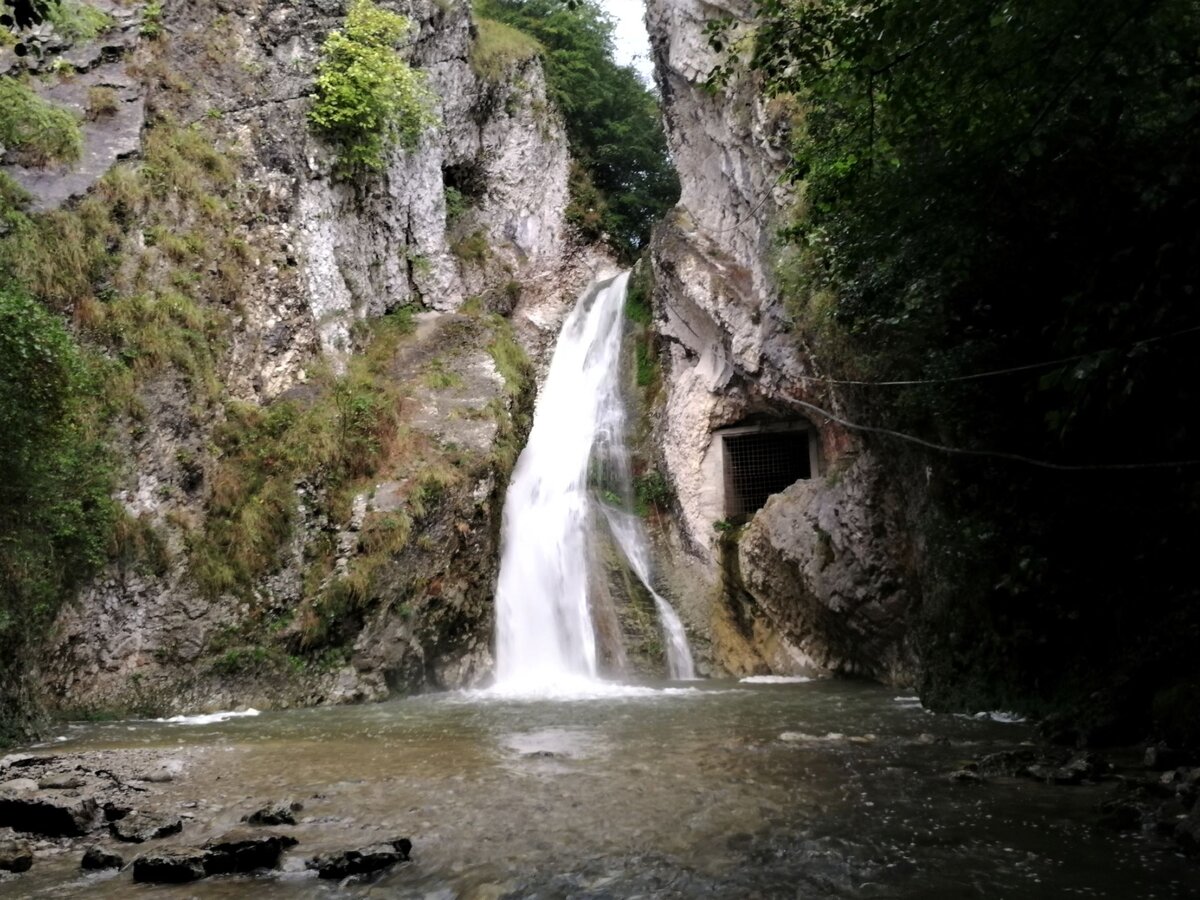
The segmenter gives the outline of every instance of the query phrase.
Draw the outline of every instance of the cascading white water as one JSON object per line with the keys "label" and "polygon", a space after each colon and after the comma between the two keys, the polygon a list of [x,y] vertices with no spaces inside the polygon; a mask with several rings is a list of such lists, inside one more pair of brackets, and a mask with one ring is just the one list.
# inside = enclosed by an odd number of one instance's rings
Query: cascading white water
{"label": "cascading white water", "polygon": [[565,321],[537,405],[528,443],[518,459],[507,494],[503,513],[501,563],[496,596],[497,634],[497,685],[506,691],[535,693],[560,689],[596,675],[596,643],[588,603],[588,531],[591,515],[587,481],[592,449],[620,407],[618,379],[626,274],[591,287]]}
{"label": "cascading white water", "polygon": [[[588,601],[589,535],[596,509],[588,482],[610,480],[628,497],[631,491],[624,437],[625,415],[619,383],[623,308],[628,277],[627,273],[589,288],[563,325],[537,405],[529,440],[514,469],[503,512],[501,563],[496,596],[497,634],[497,690],[518,694],[577,693],[594,689],[597,663],[596,640]],[[682,626],[670,605],[651,588],[649,554],[640,523],[633,517],[604,506],[612,534],[637,575],[655,600],[667,639],[669,665],[672,678],[693,679],[694,669]]]}
{"label": "cascading white water", "polygon": [[655,603],[664,632],[670,677],[675,680],[691,680],[695,678],[694,662],[682,623],[671,605],[652,588],[651,580],[650,556],[648,546],[640,521],[633,515],[606,507],[605,514],[610,530],[634,572],[650,594]]}

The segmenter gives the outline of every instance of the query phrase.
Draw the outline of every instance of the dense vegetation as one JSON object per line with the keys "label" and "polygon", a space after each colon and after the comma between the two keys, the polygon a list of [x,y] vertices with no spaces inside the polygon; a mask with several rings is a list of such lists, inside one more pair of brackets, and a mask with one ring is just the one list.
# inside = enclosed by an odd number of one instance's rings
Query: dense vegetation
{"label": "dense vegetation", "polygon": [[323,43],[317,71],[314,102],[309,113],[310,121],[339,147],[339,167],[343,175],[384,168],[388,152],[395,146],[412,148],[433,121],[423,75],[413,69],[397,54],[397,45],[410,29],[406,18],[381,8],[368,0],[350,0],[344,30],[331,32]]}
{"label": "dense vegetation", "polygon": [[[1160,730],[1196,740],[1200,604],[1189,557],[1200,523],[1199,468],[1171,462],[1200,460],[1197,278],[1200,255],[1200,11],[1191,0],[857,0],[758,0],[761,26],[752,37],[715,23],[714,45],[734,52],[713,77],[717,85],[745,61],[760,72],[770,95],[799,102],[791,178],[804,183],[804,210],[786,232],[782,276],[799,328],[816,341],[830,371],[854,381],[921,383],[842,387],[858,420],[975,455],[928,450],[893,438],[874,437],[879,452],[905,475],[925,560],[916,573],[924,599],[918,643],[926,666],[925,695],[944,705],[1018,704],[1037,710],[1092,707],[1094,733],[1139,737],[1152,707]],[[1062,469],[1031,465],[995,454],[1018,454]]]}
{"label": "dense vegetation", "polygon": [[594,0],[565,5],[559,0],[477,0],[474,6],[481,16],[510,25],[534,37],[541,46],[551,99],[564,116],[573,154],[579,164],[572,178],[572,203],[567,215],[588,239],[607,235],[611,245],[623,257],[631,260],[648,243],[651,226],[678,200],[678,181],[669,159],[657,98],[632,68],[618,65],[613,58],[613,21]]}
{"label": "dense vegetation", "polygon": [[[0,684],[19,685],[32,641],[47,629],[68,593],[108,557],[110,535],[119,515],[111,498],[113,467],[89,409],[88,395],[96,386],[88,361],[59,320],[7,279],[0,281]],[[0,711],[0,742],[17,726],[6,703]]]}

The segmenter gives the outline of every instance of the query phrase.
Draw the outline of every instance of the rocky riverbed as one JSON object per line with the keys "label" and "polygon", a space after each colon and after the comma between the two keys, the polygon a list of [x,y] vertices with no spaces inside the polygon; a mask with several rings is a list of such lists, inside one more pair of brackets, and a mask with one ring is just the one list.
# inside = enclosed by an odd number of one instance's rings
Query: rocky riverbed
{"label": "rocky riverbed", "polygon": [[[271,872],[307,870],[321,879],[353,880],[371,876],[408,860],[412,844],[406,837],[380,837],[379,828],[348,830],[348,846],[332,850],[328,843],[303,848],[295,830],[303,832],[319,818],[304,814],[305,803],[297,798],[263,803],[251,797],[231,809],[199,798],[204,778],[222,779],[211,767],[211,752],[191,748],[168,754],[150,750],[127,749],[58,754],[39,752],[13,754],[0,759],[0,884],[18,893],[26,882],[18,877],[38,863],[60,871],[71,865],[107,878],[128,878],[137,883],[183,884],[212,876],[260,875]],[[244,805],[246,811],[232,828],[228,822]]]}
{"label": "rocky riverbed", "polygon": [[161,721],[137,720],[64,726],[54,741],[0,759],[0,873],[0,896],[122,898],[151,889],[135,882],[175,882],[153,888],[156,898],[239,895],[252,886],[258,897],[386,896],[393,897],[722,897],[941,898],[986,897],[1197,898],[1198,763],[1163,746],[1097,753],[1044,746],[1030,724],[986,714],[976,717],[935,715],[879,686],[820,680],[795,684],[715,683],[613,687],[583,700],[535,702],[474,692],[422,696],[380,704]]}

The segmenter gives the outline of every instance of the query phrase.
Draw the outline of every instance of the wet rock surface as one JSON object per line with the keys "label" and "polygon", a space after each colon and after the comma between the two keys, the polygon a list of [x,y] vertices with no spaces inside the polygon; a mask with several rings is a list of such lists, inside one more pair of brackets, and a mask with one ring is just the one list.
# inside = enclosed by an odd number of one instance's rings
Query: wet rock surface
{"label": "wet rock surface", "polygon": [[92,846],[85,851],[80,864],[82,869],[89,870],[100,870],[125,867],[125,860],[120,854],[99,846]]}
{"label": "wet rock surface", "polygon": [[206,877],[205,862],[209,853],[202,848],[186,847],[175,847],[153,851],[137,857],[132,863],[132,877],[135,882],[169,884],[189,883]]}
{"label": "wet rock surface", "polygon": [[321,855],[306,861],[306,867],[317,872],[319,879],[340,879],[352,876],[373,874],[409,860],[409,853],[412,847],[411,840],[403,838],[384,843],[376,844],[351,850],[340,851]]}
{"label": "wet rock surface", "polygon": [[0,827],[9,827],[17,831],[49,836],[79,836],[88,833],[96,823],[98,811],[95,800],[91,797],[61,798],[49,795],[0,795]]}
{"label": "wet rock surface", "polygon": [[248,825],[265,826],[292,825],[296,824],[295,814],[303,809],[303,804],[295,800],[269,805],[255,811],[242,818]]}
{"label": "wet rock surface", "polygon": [[142,812],[133,812],[109,824],[109,828],[112,835],[118,840],[131,843],[140,843],[166,837],[181,832],[183,825],[182,819],[177,815]]}
{"label": "wet rock surface", "polygon": [[6,839],[0,839],[0,870],[18,873],[30,870],[34,859],[32,849],[28,843],[22,840]]}
{"label": "wet rock surface", "polygon": [[207,843],[204,848],[208,851],[204,864],[208,875],[251,872],[257,869],[270,869],[278,867],[284,851],[298,843],[297,839],[289,835],[263,832],[247,829],[242,829],[229,832]]}

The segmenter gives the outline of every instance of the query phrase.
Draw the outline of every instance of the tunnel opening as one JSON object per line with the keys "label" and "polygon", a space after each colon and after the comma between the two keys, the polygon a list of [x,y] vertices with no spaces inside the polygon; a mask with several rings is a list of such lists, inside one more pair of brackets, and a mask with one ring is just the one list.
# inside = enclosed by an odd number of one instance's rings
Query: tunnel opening
{"label": "tunnel opening", "polygon": [[719,433],[723,458],[724,492],[724,510],[726,518],[733,522],[743,521],[763,507],[770,496],[780,492],[799,480],[812,478],[817,470],[815,434],[807,423],[782,424],[726,429]]}

